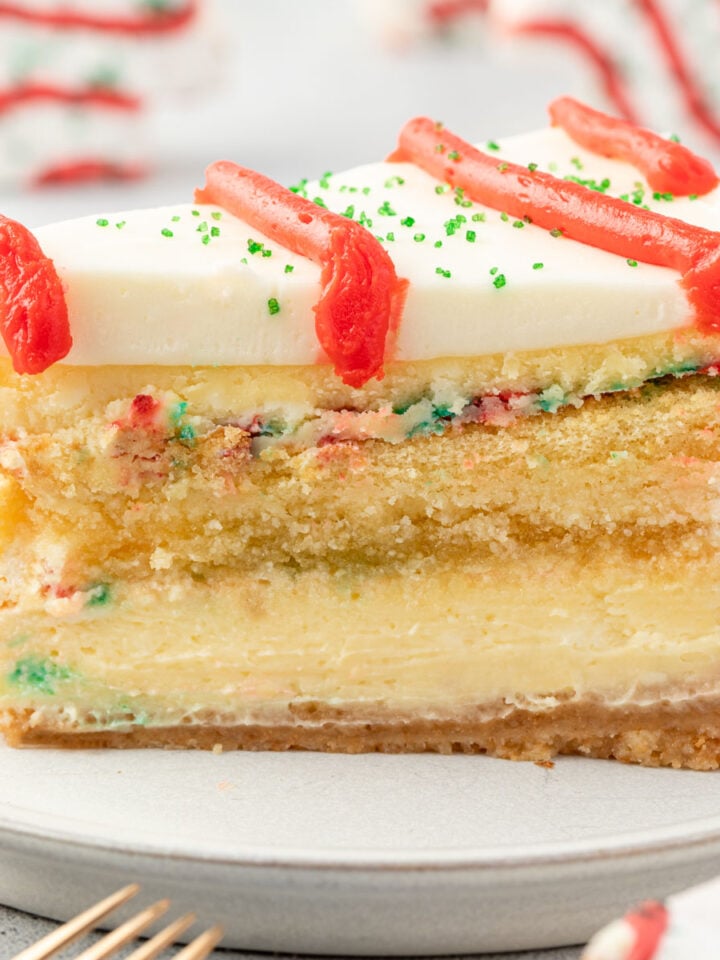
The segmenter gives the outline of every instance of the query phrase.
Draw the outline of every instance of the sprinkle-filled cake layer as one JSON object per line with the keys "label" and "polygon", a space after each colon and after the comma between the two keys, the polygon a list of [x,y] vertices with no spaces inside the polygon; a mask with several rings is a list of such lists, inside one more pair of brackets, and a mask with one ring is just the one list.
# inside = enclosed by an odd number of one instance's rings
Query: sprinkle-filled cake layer
{"label": "sprinkle-filled cake layer", "polygon": [[[720,674],[716,548],[720,465],[720,308],[715,312],[718,199],[713,168],[682,147],[627,129],[568,100],[552,107],[558,129],[476,149],[429,120],[407,124],[392,160],[298,185],[294,193],[230,163],[215,164],[194,204],[86,218],[28,233],[7,221],[1,232],[7,359],[0,361],[0,710],[12,743],[398,750],[471,750],[540,760],[565,751],[702,769],[718,766]],[[17,292],[36,291],[27,314]]]}

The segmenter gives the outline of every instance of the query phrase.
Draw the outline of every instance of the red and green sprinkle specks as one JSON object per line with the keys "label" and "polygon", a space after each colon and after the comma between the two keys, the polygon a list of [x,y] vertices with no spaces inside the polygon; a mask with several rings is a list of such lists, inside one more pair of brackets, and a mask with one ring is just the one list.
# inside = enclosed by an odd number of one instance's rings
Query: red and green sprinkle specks
{"label": "red and green sprinkle specks", "polygon": [[85,592],[85,606],[90,608],[107,606],[112,601],[112,591],[109,584],[101,582],[91,585]]}
{"label": "red and green sprinkle specks", "polygon": [[450,279],[452,275],[450,270],[441,267],[437,267],[435,271],[437,275],[444,277],[442,278]]}
{"label": "red and green sprinkle specks", "polygon": [[52,660],[35,656],[29,656],[16,662],[7,679],[9,683],[28,693],[39,693],[49,695],[54,695],[58,684],[73,678],[73,674],[69,667],[59,664]]}

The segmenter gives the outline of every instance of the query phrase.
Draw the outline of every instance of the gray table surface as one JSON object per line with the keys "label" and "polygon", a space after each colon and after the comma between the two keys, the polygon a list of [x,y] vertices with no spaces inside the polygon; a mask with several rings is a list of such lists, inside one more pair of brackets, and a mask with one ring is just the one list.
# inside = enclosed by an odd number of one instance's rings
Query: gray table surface
{"label": "gray table surface", "polygon": [[[57,924],[41,918],[0,906],[0,960],[9,960],[17,953],[53,929]],[[518,954],[483,955],[483,960],[577,960],[581,948],[560,948],[562,949]],[[235,951],[222,951],[222,960],[262,960],[270,955],[265,954],[243,953]]]}

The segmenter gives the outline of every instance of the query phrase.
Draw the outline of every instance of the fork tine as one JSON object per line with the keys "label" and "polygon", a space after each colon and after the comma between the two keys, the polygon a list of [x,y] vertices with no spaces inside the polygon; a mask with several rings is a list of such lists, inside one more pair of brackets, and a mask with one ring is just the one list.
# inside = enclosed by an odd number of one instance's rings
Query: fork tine
{"label": "fork tine", "polygon": [[140,888],[138,884],[130,884],[101,901],[70,920],[15,956],[14,960],[46,960],[58,951],[74,941],[90,930],[101,920],[111,912],[128,901],[137,894]]}
{"label": "fork tine", "polygon": [[171,945],[177,938],[195,922],[196,918],[195,914],[190,913],[176,920],[130,954],[124,960],[152,960],[167,947]]}
{"label": "fork tine", "polygon": [[157,902],[134,916],[78,955],[77,960],[103,960],[110,955],[132,940],[166,911],[170,905],[170,901],[166,899]]}
{"label": "fork tine", "polygon": [[224,932],[220,926],[214,926],[206,931],[178,952],[173,958],[173,960],[203,960],[208,956],[223,937]]}

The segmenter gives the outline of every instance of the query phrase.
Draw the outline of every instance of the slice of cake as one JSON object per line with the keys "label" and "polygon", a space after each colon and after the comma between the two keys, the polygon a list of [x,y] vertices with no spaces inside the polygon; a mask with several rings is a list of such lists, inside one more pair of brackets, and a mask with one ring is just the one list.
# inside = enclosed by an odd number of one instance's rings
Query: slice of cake
{"label": "slice of cake", "polygon": [[0,281],[5,292],[2,327],[9,354],[0,367],[1,717],[10,744],[472,751],[543,760],[563,752],[704,769],[720,762],[720,562],[717,557],[720,469],[720,279],[720,205],[713,168],[685,148],[565,100],[552,105],[553,129],[475,148],[431,120],[409,122],[392,159],[287,189],[232,163],[213,164],[194,205],[94,216],[29,232],[7,220],[0,231]]}

